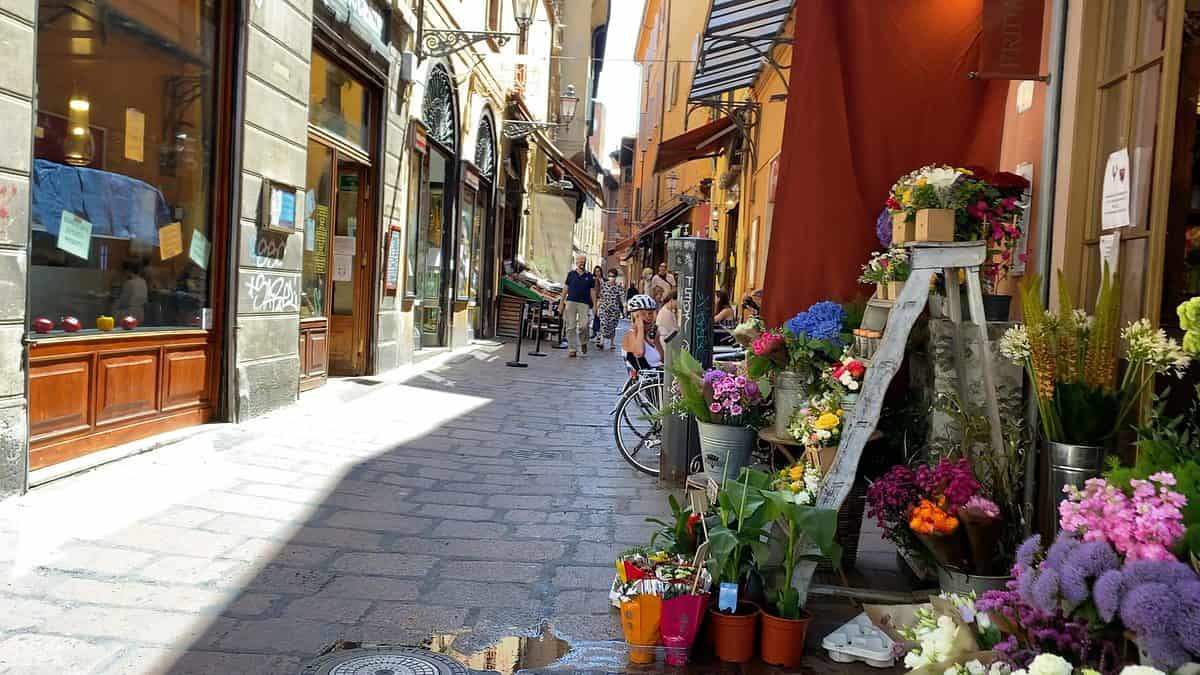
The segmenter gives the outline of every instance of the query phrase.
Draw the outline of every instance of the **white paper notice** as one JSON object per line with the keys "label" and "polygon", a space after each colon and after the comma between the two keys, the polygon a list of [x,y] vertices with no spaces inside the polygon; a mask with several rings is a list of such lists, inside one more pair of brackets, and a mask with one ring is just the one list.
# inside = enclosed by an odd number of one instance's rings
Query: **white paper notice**
{"label": "white paper notice", "polygon": [[342,255],[353,256],[356,251],[356,241],[354,236],[334,236],[334,251],[335,255]]}
{"label": "white paper notice", "polygon": [[125,127],[124,154],[125,158],[133,161],[142,162],[144,158],[145,116],[143,112],[134,108],[126,108],[125,115]]}
{"label": "white paper notice", "polygon": [[1107,230],[1130,226],[1131,222],[1130,207],[1130,164],[1128,150],[1124,148],[1109,155],[1106,163],[1102,196],[1102,229]]}
{"label": "white paper notice", "polygon": [[353,263],[353,256],[336,254],[334,255],[333,276],[333,281],[338,282],[347,282],[352,281]]}
{"label": "white paper notice", "polygon": [[1119,271],[1120,232],[1100,235],[1099,244],[1101,275],[1103,275],[1106,265],[1110,274],[1114,275]]}
{"label": "white paper notice", "polygon": [[1022,197],[1024,209],[1020,223],[1021,234],[1014,248],[1013,255],[1011,274],[1016,275],[1024,275],[1026,266],[1025,258],[1029,250],[1029,235],[1031,216],[1031,203],[1033,176],[1033,165],[1027,162],[1018,164],[1015,168],[1015,173],[1027,179],[1031,186]]}

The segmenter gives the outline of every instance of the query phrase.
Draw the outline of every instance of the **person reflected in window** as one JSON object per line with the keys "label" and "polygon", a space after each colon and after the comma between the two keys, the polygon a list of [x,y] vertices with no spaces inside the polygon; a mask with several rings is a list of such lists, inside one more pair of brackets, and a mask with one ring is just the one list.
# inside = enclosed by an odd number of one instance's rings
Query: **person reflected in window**
{"label": "person reflected in window", "polygon": [[119,319],[131,315],[141,325],[145,320],[145,308],[148,297],[148,284],[142,274],[143,270],[142,262],[135,260],[127,260],[122,264],[123,278],[119,294],[114,304],[113,311],[115,317]]}
{"label": "person reflected in window", "polygon": [[658,329],[658,333],[662,338],[663,342],[667,342],[678,332],[679,324],[677,312],[678,305],[676,291],[670,291],[666,295],[656,317],[656,325]]}

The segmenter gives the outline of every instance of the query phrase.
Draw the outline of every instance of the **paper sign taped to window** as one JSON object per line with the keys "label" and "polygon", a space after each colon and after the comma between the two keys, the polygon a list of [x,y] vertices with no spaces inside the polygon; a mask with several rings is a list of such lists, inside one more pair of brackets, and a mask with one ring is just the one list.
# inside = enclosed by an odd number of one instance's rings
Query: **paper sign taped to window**
{"label": "paper sign taped to window", "polygon": [[356,251],[356,239],[352,236],[335,235],[334,240],[334,251],[335,255],[344,255],[353,256]]}
{"label": "paper sign taped to window", "polygon": [[189,258],[196,264],[203,269],[207,269],[208,262],[211,245],[204,235],[199,230],[194,230],[192,234],[189,251]]}
{"label": "paper sign taped to window", "polygon": [[353,256],[336,254],[334,256],[333,281],[338,282],[347,282],[352,281],[353,265]]}
{"label": "paper sign taped to window", "polygon": [[143,112],[135,108],[126,108],[125,115],[124,157],[127,159],[139,162],[144,162],[145,116]]}
{"label": "paper sign taped to window", "polygon": [[158,229],[158,233],[160,253],[160,259],[164,261],[179,255],[183,252],[182,232],[181,223],[177,222],[172,222]]}
{"label": "paper sign taped to window", "polygon": [[1109,155],[1105,169],[1102,197],[1102,229],[1109,230],[1129,226],[1131,222],[1130,207],[1130,186],[1131,182],[1129,152],[1124,148]]}
{"label": "paper sign taped to window", "polygon": [[1114,275],[1119,271],[1120,232],[1101,235],[1099,242],[1101,276],[1103,274],[1106,266],[1110,274]]}
{"label": "paper sign taped to window", "polygon": [[83,219],[68,211],[64,210],[61,217],[57,241],[57,248],[86,261],[89,257],[90,249],[90,243],[93,227],[89,221]]}

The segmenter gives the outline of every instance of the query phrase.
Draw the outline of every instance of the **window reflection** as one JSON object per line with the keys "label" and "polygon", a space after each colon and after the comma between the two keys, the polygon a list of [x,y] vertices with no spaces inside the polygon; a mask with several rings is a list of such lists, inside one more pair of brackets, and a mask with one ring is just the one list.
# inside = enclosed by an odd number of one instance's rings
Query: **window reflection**
{"label": "window reflection", "polygon": [[331,62],[318,51],[314,51],[312,55],[310,80],[311,86],[309,97],[309,122],[337,135],[364,150],[368,149],[368,92],[364,85],[342,68]]}

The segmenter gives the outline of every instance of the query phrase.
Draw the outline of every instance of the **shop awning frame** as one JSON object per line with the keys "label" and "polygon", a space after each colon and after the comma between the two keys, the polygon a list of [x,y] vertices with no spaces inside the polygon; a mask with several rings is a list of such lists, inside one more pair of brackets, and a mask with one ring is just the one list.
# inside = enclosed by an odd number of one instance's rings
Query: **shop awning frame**
{"label": "shop awning frame", "polygon": [[779,38],[779,34],[792,12],[794,0],[713,0],[705,26],[698,66],[689,95],[689,101],[699,101],[714,98],[724,93],[751,86],[760,75],[764,61],[777,71],[787,87],[787,80],[782,71],[786,67],[775,60],[773,54],[775,47],[791,40]]}
{"label": "shop awning frame", "polygon": [[[595,201],[602,209],[605,205],[602,186],[597,177],[590,175],[585,169],[569,159],[541,130],[533,130],[528,136],[545,152],[549,161],[560,168],[563,172],[570,176],[572,182]],[[518,96],[510,96],[511,108],[515,110],[517,118],[532,122],[533,116],[522,98]]]}
{"label": "shop awning frame", "polygon": [[672,205],[664,212],[638,231],[633,237],[634,241],[639,241],[644,238],[650,236],[674,223],[676,219],[694,207],[699,202],[696,198],[684,195],[679,198],[678,203]]}
{"label": "shop awning frame", "polygon": [[660,173],[691,160],[718,156],[724,151],[728,143],[728,136],[736,130],[734,120],[728,116],[724,116],[702,126],[692,129],[660,143],[657,149],[654,172]]}

